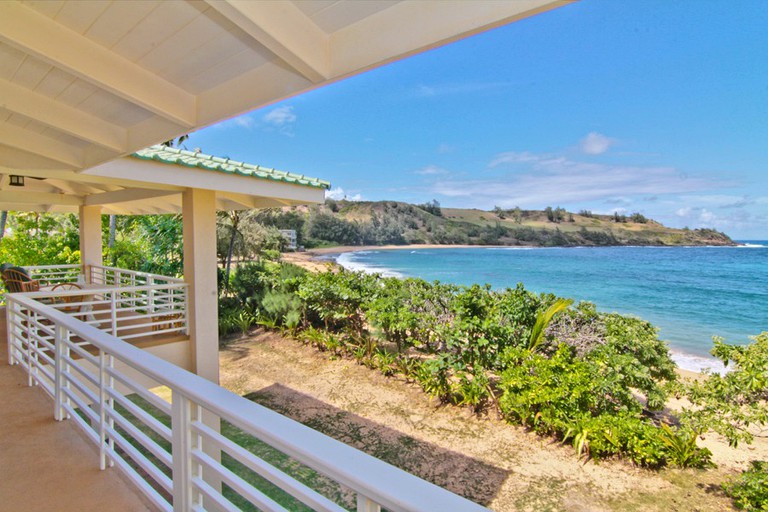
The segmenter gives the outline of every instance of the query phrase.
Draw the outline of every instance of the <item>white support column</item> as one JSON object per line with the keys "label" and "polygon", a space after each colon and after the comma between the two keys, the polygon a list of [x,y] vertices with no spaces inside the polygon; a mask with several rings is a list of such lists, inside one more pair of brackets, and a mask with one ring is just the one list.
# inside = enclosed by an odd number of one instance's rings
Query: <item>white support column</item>
{"label": "white support column", "polygon": [[80,236],[80,246],[81,260],[86,279],[90,281],[90,267],[94,265],[99,266],[103,265],[102,252],[101,206],[79,206]]}
{"label": "white support column", "polygon": [[183,194],[182,203],[184,253],[184,279],[189,284],[188,307],[189,329],[195,373],[215,383],[219,381],[218,337],[218,302],[217,279],[215,191],[188,188]]}

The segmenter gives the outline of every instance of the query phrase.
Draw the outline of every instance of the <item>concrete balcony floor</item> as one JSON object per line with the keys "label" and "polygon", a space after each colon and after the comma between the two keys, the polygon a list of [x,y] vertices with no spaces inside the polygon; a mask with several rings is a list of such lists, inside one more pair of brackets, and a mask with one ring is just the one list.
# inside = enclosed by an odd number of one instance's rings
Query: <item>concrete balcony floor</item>
{"label": "concrete balcony floor", "polygon": [[0,511],[48,512],[91,511],[145,511],[154,510],[143,499],[131,483],[124,479],[117,468],[99,469],[98,449],[82,435],[74,424],[68,421],[56,422],[53,417],[53,401],[42,389],[27,386],[26,374],[19,366],[8,366],[5,309],[0,307],[0,396],[4,397],[0,416],[0,507]]}

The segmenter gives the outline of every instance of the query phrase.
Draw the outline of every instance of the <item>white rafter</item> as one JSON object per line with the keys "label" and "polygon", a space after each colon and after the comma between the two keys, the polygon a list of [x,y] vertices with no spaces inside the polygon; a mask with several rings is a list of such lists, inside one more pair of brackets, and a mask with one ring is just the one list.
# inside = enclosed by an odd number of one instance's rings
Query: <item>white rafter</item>
{"label": "white rafter", "polygon": [[70,106],[65,105],[50,98],[24,88],[5,80],[0,80],[0,107],[12,112],[28,117],[48,126],[85,141],[97,144],[107,149],[120,153],[126,151],[127,135],[127,130]]}
{"label": "white rafter", "polygon": [[327,34],[316,25],[294,5],[290,2],[256,2],[249,0],[205,0],[209,5],[231,21],[259,43],[267,48],[313,83],[320,83],[330,78],[329,73],[330,60],[329,55],[329,39]]}
{"label": "white rafter", "polygon": [[0,144],[11,147],[42,156],[74,168],[80,168],[84,160],[82,151],[72,146],[56,140],[28,130],[15,125],[11,125],[3,122],[0,126]]}
{"label": "white rafter", "polygon": [[18,204],[58,205],[65,206],[78,206],[83,204],[83,197],[75,195],[58,193],[27,191],[23,190],[12,190],[9,189],[0,191],[0,203],[11,202]]}
{"label": "white rafter", "polygon": [[179,191],[157,190],[134,188],[119,190],[89,195],[85,199],[84,205],[93,205],[110,204],[163,197],[180,193]]}
{"label": "white rafter", "polygon": [[47,17],[15,1],[2,1],[0,5],[0,40],[114,94],[155,114],[187,127],[196,126],[196,104],[194,95],[189,93],[140,66],[135,64]]}

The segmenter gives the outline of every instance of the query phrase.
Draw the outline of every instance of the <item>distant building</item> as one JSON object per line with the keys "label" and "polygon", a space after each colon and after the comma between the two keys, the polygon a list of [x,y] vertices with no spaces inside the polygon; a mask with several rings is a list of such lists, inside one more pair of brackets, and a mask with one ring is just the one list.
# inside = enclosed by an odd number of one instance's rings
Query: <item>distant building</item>
{"label": "distant building", "polygon": [[297,249],[297,237],[296,230],[286,229],[281,229],[280,232],[286,239],[288,242],[288,249],[295,250]]}

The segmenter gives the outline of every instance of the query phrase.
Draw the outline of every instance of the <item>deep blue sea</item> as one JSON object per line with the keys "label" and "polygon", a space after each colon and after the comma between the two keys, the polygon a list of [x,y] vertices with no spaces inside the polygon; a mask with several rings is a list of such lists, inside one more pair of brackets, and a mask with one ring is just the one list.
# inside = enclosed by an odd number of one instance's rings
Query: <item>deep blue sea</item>
{"label": "deep blue sea", "polygon": [[730,343],[748,343],[748,336],[768,330],[768,241],[742,241],[745,245],[737,247],[620,247],[419,249],[377,250],[341,254],[337,259],[344,267],[389,275],[420,278],[458,284],[489,283],[495,288],[513,287],[520,281],[528,289],[538,292],[551,292],[561,296],[594,302],[600,310],[629,314],[648,320],[660,329],[660,337],[669,342],[674,358],[682,368],[694,370],[710,367],[717,372],[722,368],[709,355],[713,335],[722,336]]}

